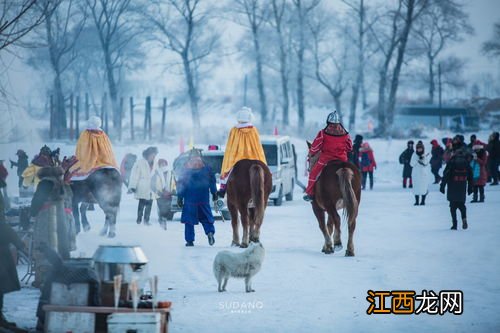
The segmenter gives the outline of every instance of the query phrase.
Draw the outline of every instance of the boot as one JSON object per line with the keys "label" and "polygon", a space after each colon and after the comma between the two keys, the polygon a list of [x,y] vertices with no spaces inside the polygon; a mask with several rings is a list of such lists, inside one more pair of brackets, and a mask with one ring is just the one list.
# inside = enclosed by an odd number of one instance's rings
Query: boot
{"label": "boot", "polygon": [[465,230],[468,228],[467,219],[468,218],[463,218],[462,221],[462,228]]}
{"label": "boot", "polygon": [[420,205],[423,205],[421,206],[425,205],[425,203],[426,195],[423,195],[421,200]]}
{"label": "boot", "polygon": [[419,196],[417,195],[415,195],[415,201],[414,206],[418,206],[419,204]]}
{"label": "boot", "polygon": [[209,245],[211,246],[215,243],[214,234],[211,232],[207,234]]}
{"label": "boot", "polygon": [[188,247],[193,247],[194,246],[194,242],[190,241],[186,242],[185,246]]}
{"label": "boot", "polygon": [[453,230],[457,230],[457,221],[452,221],[452,227],[449,229]]}

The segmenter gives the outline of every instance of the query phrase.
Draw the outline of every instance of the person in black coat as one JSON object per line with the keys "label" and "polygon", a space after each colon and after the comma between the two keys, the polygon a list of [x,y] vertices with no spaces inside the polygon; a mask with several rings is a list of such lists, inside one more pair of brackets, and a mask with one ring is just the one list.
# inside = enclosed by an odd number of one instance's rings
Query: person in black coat
{"label": "person in black coat", "polygon": [[360,168],[359,157],[359,151],[361,146],[363,142],[363,136],[357,134],[353,142],[353,146],[352,150],[349,154],[349,161],[358,167],[358,169]]}
{"label": "person in black coat", "polygon": [[407,149],[403,151],[399,157],[399,162],[404,165],[403,170],[403,188],[407,188],[407,181],[409,178],[409,188],[413,188],[412,177],[412,168],[410,164],[411,158],[414,152],[413,146],[414,142],[411,140],[407,142]]}
{"label": "person in black coat", "polygon": [[18,182],[18,187],[21,188],[23,183],[23,179],[22,175],[24,171],[28,166],[29,162],[28,161],[28,156],[24,150],[20,149],[15,153],[18,157],[18,161],[16,162],[10,160],[10,164],[11,170],[13,167],[17,167],[17,174],[19,179]]}
{"label": "person in black coat", "polygon": [[493,132],[490,136],[487,146],[487,150],[489,155],[488,160],[488,167],[490,175],[492,182],[490,185],[498,185],[499,175],[498,169],[500,162],[500,143],[499,132]]}
{"label": "person in black coat", "polygon": [[443,176],[440,187],[440,191],[444,194],[446,185],[448,187],[447,192],[447,199],[450,203],[450,211],[452,219],[452,230],[457,230],[457,215],[456,210],[459,209],[462,217],[462,226],[464,230],[468,228],[465,203],[466,199],[466,194],[470,195],[473,191],[473,180],[472,169],[462,146],[459,142],[454,140],[454,152],[443,173]]}
{"label": "person in black coat", "polygon": [[430,163],[431,167],[431,171],[434,176],[435,179],[434,184],[438,184],[440,182],[441,178],[439,174],[439,170],[441,169],[443,162],[444,149],[440,146],[437,140],[432,140],[431,142],[432,146]]}
{"label": "person in black coat", "polygon": [[21,251],[25,251],[25,245],[19,238],[13,229],[6,223],[2,192],[0,192],[0,328],[13,329],[15,328],[15,323],[9,322],[6,319],[3,314],[3,300],[4,294],[15,291],[20,290],[20,285],[17,273],[16,264],[14,261],[9,245],[12,244]]}

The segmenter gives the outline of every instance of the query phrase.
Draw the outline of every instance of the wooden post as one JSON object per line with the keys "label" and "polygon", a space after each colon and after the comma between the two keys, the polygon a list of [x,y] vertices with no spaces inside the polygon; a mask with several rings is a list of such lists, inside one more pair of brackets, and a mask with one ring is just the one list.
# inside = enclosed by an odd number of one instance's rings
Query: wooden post
{"label": "wooden post", "polygon": [[122,97],[120,98],[119,111],[119,116],[118,133],[118,140],[121,141],[122,139],[122,120],[124,112],[123,113],[124,102],[124,98]]}
{"label": "wooden post", "polygon": [[76,130],[76,136],[74,137],[78,137],[79,135],[80,130],[79,129],[80,109],[80,96],[77,96],[76,99],[76,115],[75,120],[76,120],[75,124]]}
{"label": "wooden post", "polygon": [[133,97],[130,97],[130,122],[131,138],[132,142],[134,139],[134,106]]}
{"label": "wooden post", "polygon": [[53,95],[50,95],[50,99],[49,104],[50,111],[49,130],[49,135],[50,139],[53,139],[54,137],[54,129],[55,131],[54,124],[54,106]]}
{"label": "wooden post", "polygon": [[72,93],[70,96],[70,124],[69,135],[69,139],[72,140],[74,139],[74,129],[73,125],[74,119],[74,111],[73,107],[74,97]]}
{"label": "wooden post", "polygon": [[163,98],[162,114],[161,125],[161,141],[165,140],[164,139],[165,126],[166,118],[167,98]]}
{"label": "wooden post", "polygon": [[87,92],[85,95],[85,120],[87,121],[89,118],[89,111],[90,107],[89,100],[89,96]]}
{"label": "wooden post", "polygon": [[151,141],[151,134],[150,127],[151,123],[150,119],[151,107],[151,97],[149,96],[146,97],[145,108],[144,128],[144,136],[143,134],[144,140],[147,138],[148,134]]}

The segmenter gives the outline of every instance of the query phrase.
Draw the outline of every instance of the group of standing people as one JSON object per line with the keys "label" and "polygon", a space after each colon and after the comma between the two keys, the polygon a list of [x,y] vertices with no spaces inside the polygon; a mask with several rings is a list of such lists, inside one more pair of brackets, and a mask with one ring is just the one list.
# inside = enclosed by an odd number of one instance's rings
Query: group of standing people
{"label": "group of standing people", "polygon": [[[493,132],[490,136],[487,144],[477,139],[476,135],[471,135],[469,144],[465,143],[465,138],[461,135],[457,135],[453,138],[443,138],[445,148],[441,147],[438,141],[434,139],[430,142],[432,146],[430,155],[425,153],[425,148],[422,141],[418,141],[414,151],[413,146],[414,142],[411,140],[407,142],[407,148],[400,154],[399,161],[403,166],[403,188],[411,187],[415,196],[415,205],[424,205],[430,181],[428,175],[429,166],[434,178],[434,184],[440,184],[440,190],[443,194],[448,186],[447,198],[450,203],[450,210],[452,218],[452,229],[457,230],[457,221],[456,210],[461,210],[463,230],[468,228],[465,203],[467,194],[474,194],[471,203],[484,202],[485,198],[484,188],[490,179],[493,186],[498,185],[498,167],[500,159],[500,144],[498,132]],[[438,173],[444,164],[446,166],[442,176]]]}

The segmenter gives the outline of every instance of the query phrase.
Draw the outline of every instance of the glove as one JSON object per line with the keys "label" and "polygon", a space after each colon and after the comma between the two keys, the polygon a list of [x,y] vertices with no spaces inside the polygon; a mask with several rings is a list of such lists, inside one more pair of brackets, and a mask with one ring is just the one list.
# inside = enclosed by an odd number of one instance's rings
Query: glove
{"label": "glove", "polygon": [[183,198],[179,197],[178,196],[177,201],[178,206],[182,208],[184,204],[183,203]]}
{"label": "glove", "polygon": [[135,193],[136,191],[136,189],[134,188],[130,188],[129,190],[128,188],[127,194]]}
{"label": "glove", "polygon": [[440,192],[444,194],[445,194],[445,187],[444,186],[440,186]]}
{"label": "glove", "polygon": [[217,193],[213,193],[212,196],[212,201],[217,201],[218,197],[218,194]]}

